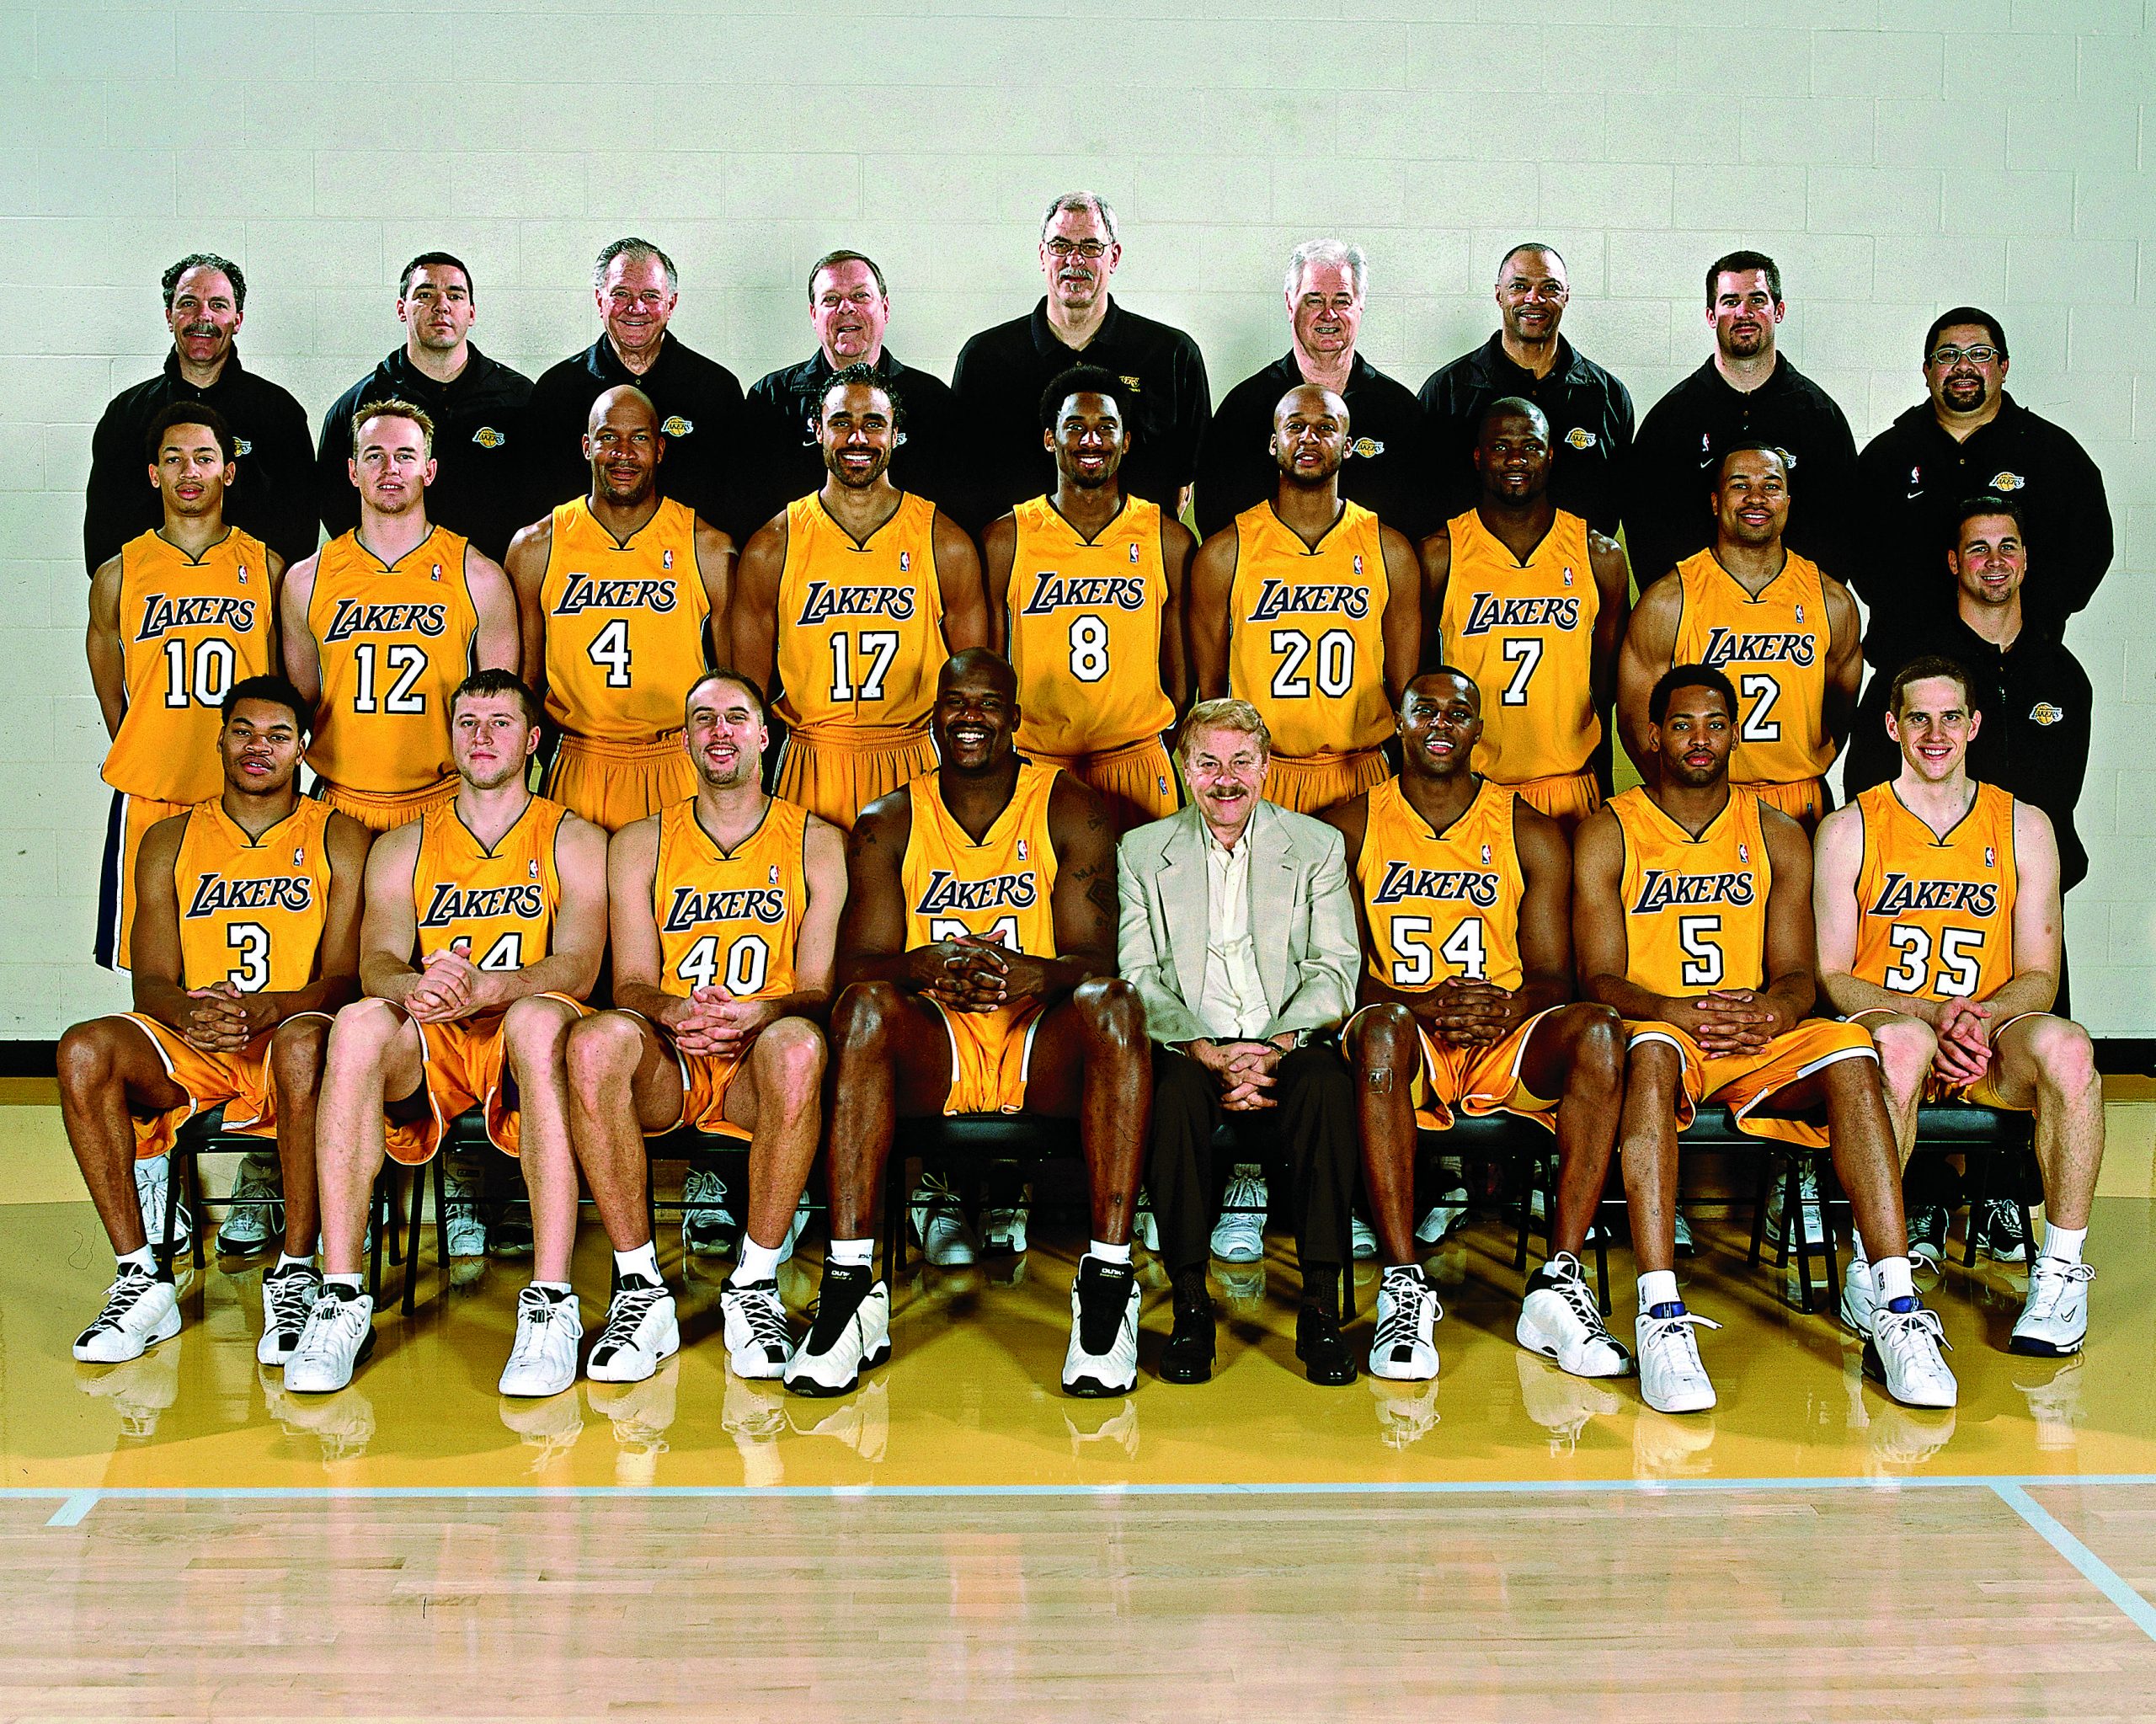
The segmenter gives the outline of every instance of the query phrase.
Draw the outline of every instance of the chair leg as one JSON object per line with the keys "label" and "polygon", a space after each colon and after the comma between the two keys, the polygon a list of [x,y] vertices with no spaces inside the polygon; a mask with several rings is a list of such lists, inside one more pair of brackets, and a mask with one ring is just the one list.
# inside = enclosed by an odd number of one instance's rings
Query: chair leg
{"label": "chair leg", "polygon": [[[424,1198],[426,1188],[426,1175],[419,1168],[413,1169],[410,1178],[410,1217],[408,1232],[409,1247],[403,1267],[403,1288],[400,1303],[402,1312],[408,1317],[414,1312],[420,1254],[419,1245],[422,1236]],[[442,1159],[439,1154],[433,1158],[437,1164]]]}
{"label": "chair leg", "polygon": [[1812,1276],[1811,1249],[1801,1210],[1801,1153],[1792,1153],[1787,1161],[1785,1174],[1781,1255],[1777,1268],[1787,1262],[1793,1245],[1798,1270],[1800,1309],[1808,1315],[1816,1310]]}
{"label": "chair leg", "polygon": [[[1825,1237],[1824,1263],[1828,1310],[1833,1313],[1839,1310],[1842,1285],[1839,1257],[1839,1241],[1835,1217],[1835,1199],[1840,1193],[1833,1176],[1831,1156],[1824,1150],[1813,1152],[1816,1182],[1821,1193],[1822,1229]],[[1853,1234],[1855,1222],[1852,1213],[1850,1225]]]}
{"label": "chair leg", "polygon": [[198,1224],[191,1231],[193,1262],[198,1273],[204,1269],[205,1262],[204,1238],[207,1230],[208,1220],[201,1184],[199,1155],[175,1150],[172,1154],[184,1161],[189,1197]]}
{"label": "chair leg", "polygon": [[1538,1157],[1531,1150],[1517,1157],[1516,1196],[1518,1209],[1518,1220],[1514,1268],[1524,1272],[1528,1261],[1531,1220],[1530,1216],[1532,1192],[1536,1174]]}
{"label": "chair leg", "polygon": [[1989,1194],[1993,1167],[2000,1152],[1995,1149],[1979,1155],[1972,1153],[1965,1157],[1965,1164],[1972,1176],[1969,1197],[1963,1267],[1973,1268],[1977,1259],[1978,1220]]}
{"label": "chair leg", "polygon": [[393,1209],[394,1163],[386,1161],[370,1192],[368,1206],[371,1240],[368,1248],[368,1295],[378,1303],[380,1299],[382,1254],[388,1222]]}
{"label": "chair leg", "polygon": [[1755,1271],[1760,1265],[1764,1238],[1766,1204],[1771,1182],[1772,1157],[1770,1153],[1762,1156],[1753,1209],[1753,1222],[1748,1259],[1748,1266]]}

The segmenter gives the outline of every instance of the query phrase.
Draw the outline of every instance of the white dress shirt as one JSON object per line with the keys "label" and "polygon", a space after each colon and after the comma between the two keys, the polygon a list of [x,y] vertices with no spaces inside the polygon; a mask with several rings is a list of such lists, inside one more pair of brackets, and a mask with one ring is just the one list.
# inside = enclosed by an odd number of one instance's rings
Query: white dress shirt
{"label": "white dress shirt", "polygon": [[1203,981],[1197,1014],[1211,1038],[1255,1038],[1261,1035],[1272,1014],[1264,994],[1251,930],[1250,841],[1247,826],[1232,850],[1224,847],[1209,829],[1205,835],[1208,868],[1209,937]]}

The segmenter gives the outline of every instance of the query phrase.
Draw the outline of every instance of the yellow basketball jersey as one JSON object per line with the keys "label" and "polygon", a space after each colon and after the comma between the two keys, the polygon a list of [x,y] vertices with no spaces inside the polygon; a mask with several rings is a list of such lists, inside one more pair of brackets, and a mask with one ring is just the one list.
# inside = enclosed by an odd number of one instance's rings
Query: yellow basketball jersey
{"label": "yellow basketball jersey", "polygon": [[549,555],[540,591],[545,620],[547,712],[563,729],[581,736],[646,742],[682,728],[681,698],[707,665],[706,628],[710,607],[695,557],[695,513],[680,501],[663,499],[655,515],[623,544],[594,518],[586,499],[579,498],[553,509]]}
{"label": "yellow basketball jersey", "polygon": [[1390,592],[1377,516],[1353,502],[1343,502],[1341,517],[1314,551],[1282,523],[1269,501],[1245,510],[1235,518],[1239,556],[1230,596],[1230,691],[1256,706],[1271,730],[1273,752],[1301,759],[1375,747],[1394,731],[1394,718],[1384,678],[1383,619]]}
{"label": "yellow basketball jersey", "polygon": [[1623,893],[1628,949],[1627,979],[1637,986],[1668,996],[1691,996],[1719,989],[1758,989],[1764,980],[1766,910],[1772,875],[1755,798],[1732,793],[1724,811],[1695,839],[1657,806],[1641,787],[1614,796],[1609,805],[1620,823],[1625,846]]}
{"label": "yellow basketball jersey", "polygon": [[1518,941],[1519,906],[1525,884],[1513,835],[1517,796],[1508,788],[1483,780],[1470,807],[1442,833],[1435,832],[1408,802],[1396,777],[1371,789],[1358,875],[1370,935],[1369,974],[1400,991],[1422,991],[1458,977],[1518,989],[1524,977]]}
{"label": "yellow basketball jersey", "polygon": [[1057,957],[1051,899],[1059,869],[1049,825],[1049,804],[1059,769],[1023,761],[1011,799],[979,843],[945,809],[934,772],[915,778],[910,783],[911,828],[902,865],[909,949],[965,934],[981,936],[1037,958]]}
{"label": "yellow basketball jersey", "polygon": [[400,794],[427,787],[454,771],[449,744],[449,697],[468,673],[478,613],[467,586],[465,539],[439,526],[395,566],[385,565],[347,531],[320,551],[307,620],[318,645],[322,681],[322,714],[307,758],[314,771],[335,784],[376,794]]}
{"label": "yellow basketball jersey", "polygon": [[1009,658],[1017,675],[1022,719],[1016,742],[1022,751],[1066,757],[1105,752],[1164,732],[1173,722],[1175,710],[1160,681],[1161,628],[1168,589],[1161,555],[1161,511],[1151,502],[1130,497],[1096,539],[1085,540],[1044,495],[1016,505],[1014,556],[1006,604],[1010,621]]}
{"label": "yellow basketball jersey", "polygon": [[934,504],[916,494],[905,493],[894,515],[861,545],[833,520],[817,494],[796,500],[787,507],[788,538],[777,606],[776,668],[784,691],[777,709],[789,723],[917,728],[925,723],[934,700],[937,679],[948,655],[941,632],[942,608],[933,548]]}
{"label": "yellow basketball jersey", "polygon": [[253,839],[227,815],[219,796],[201,801],[189,811],[173,868],[179,915],[183,985],[195,989],[227,979],[242,992],[296,990],[312,981],[325,923],[331,872],[324,834],[333,812],[325,803],[302,797],[292,814]]}
{"label": "yellow basketball jersey", "polygon": [[723,986],[737,998],[783,995],[794,990],[794,955],[808,899],[804,852],[807,813],[795,803],[772,799],[759,827],[732,852],[723,851],[696,818],[696,803],[691,798],[662,811],[652,904],[661,940],[662,991],[686,997],[696,986]]}
{"label": "yellow basketball jersey", "polygon": [[1943,839],[1902,804],[1891,782],[1876,785],[1854,798],[1863,824],[1864,852],[1857,883],[1860,915],[1853,974],[1892,991],[1936,1001],[1960,998],[1987,999],[2014,976],[2013,925],[2018,878],[2014,835],[2015,798],[1996,785],[1977,784],[1975,801],[1961,822]]}
{"label": "yellow basketball jersey", "polygon": [[1710,547],[1678,563],[1681,606],[1673,663],[1708,665],[1723,671],[1738,690],[1740,718],[1729,777],[1734,783],[1796,782],[1818,777],[1832,764],[1837,751],[1825,725],[1826,664],[1831,639],[1822,577],[1815,563],[1789,552],[1781,573],[1755,599],[1720,566]]}
{"label": "yellow basketball jersey", "polygon": [[520,969],[547,956],[561,891],[555,851],[558,828],[567,811],[562,805],[536,796],[492,852],[485,850],[459,817],[453,801],[429,808],[422,817],[419,847],[414,875],[414,899],[418,918],[418,958],[459,947],[478,969],[492,970]]}
{"label": "yellow basketball jersey", "polygon": [[1524,564],[1470,509],[1449,522],[1450,570],[1439,627],[1445,662],[1470,675],[1481,694],[1484,730],[1472,762],[1476,771],[1505,785],[1577,772],[1588,764],[1602,736],[1602,724],[1592,702],[1593,638],[1600,605],[1583,519],[1560,510],[1550,531]]}
{"label": "yellow basketball jersey", "polygon": [[273,600],[266,549],[259,540],[233,528],[197,561],[152,531],[128,542],[120,552],[120,617],[125,710],[103,766],[104,782],[129,794],[168,802],[190,803],[221,795],[223,777],[215,745],[224,697],[236,682],[271,670],[270,629]]}

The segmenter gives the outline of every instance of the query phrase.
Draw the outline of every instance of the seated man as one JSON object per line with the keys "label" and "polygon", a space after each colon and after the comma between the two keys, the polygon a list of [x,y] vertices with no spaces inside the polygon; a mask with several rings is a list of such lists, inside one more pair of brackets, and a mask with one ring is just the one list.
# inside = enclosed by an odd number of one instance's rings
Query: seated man
{"label": "seated man", "polygon": [[[2089,1267],[2080,1261],[2105,1139],[2102,1087],[2089,1035],[2079,1024],[2051,1013],[2063,958],[2058,848],[2045,813],[1967,775],[1967,748],[1979,729],[1967,672],[1950,659],[1919,658],[1892,678],[1886,726],[1903,758],[1899,777],[1873,787],[1822,824],[1818,835],[1815,892],[1822,983],[1836,1006],[1870,1030],[1877,1046],[1903,1164],[1913,1150],[1919,1102],[1949,1098],[2034,1113],[2035,1148],[2043,1178],[2047,1227],[2009,1351],[2056,1358],[2079,1353],[2085,1340]],[[1860,1323],[1876,1296],[1876,1275],[1859,1259],[1844,1279],[1844,1319]]]}
{"label": "seated man", "polygon": [[324,1241],[324,1288],[286,1369],[288,1390],[320,1393],[343,1388],[372,1345],[372,1300],[361,1290],[360,1254],[371,1191],[386,1155],[414,1167],[430,1161],[451,1123],[467,1108],[483,1108],[489,1140],[521,1161],[531,1195],[535,1242],[534,1281],[520,1295],[515,1342],[499,1386],[504,1396],[553,1395],[574,1385],[582,1326],[568,1276],[578,1190],[568,1129],[563,1045],[596,976],[606,937],[606,835],[525,786],[541,723],[536,700],[511,672],[488,669],[466,678],[450,700],[451,745],[457,784],[452,798],[382,836],[368,858],[359,966],[364,997],[340,1011],[330,1038],[319,1113],[318,1151]]}
{"label": "seated man", "polygon": [[225,1104],[225,1128],[274,1138],[284,1172],[285,1248],[263,1280],[264,1328],[256,1356],[264,1364],[283,1364],[321,1285],[315,1270],[314,1101],[332,1012],[357,990],[360,884],[370,836],[360,823],[297,793],[295,779],[310,723],[307,702],[283,677],[254,676],[237,682],[225,697],[216,742],[223,793],[150,827],[137,853],[132,972],[135,1011],[77,1023],[63,1035],[56,1054],[61,1110],[68,1137],[118,1261],[104,1309],[73,1344],[76,1358],[104,1364],[132,1359],[182,1326],[172,1282],[156,1262],[131,1172],[136,1158],[165,1156],[179,1126],[203,1109]]}
{"label": "seated man", "polygon": [[586,1364],[593,1381],[627,1382],[647,1379],[679,1346],[678,1326],[650,1232],[643,1140],[684,1124],[749,1140],[747,1232],[720,1299],[729,1365],[738,1376],[777,1378],[794,1349],[775,1278],[820,1137],[825,1043],[820,1021],[828,1006],[839,915],[846,894],[843,839],[834,826],[760,788],[767,732],[760,697],[745,680],[723,670],[702,675],[684,700],[686,745],[697,780],[696,796],[623,828],[609,846],[613,1009],[573,1027],[567,1049],[572,1145],[614,1249],[616,1278],[609,1316]]}
{"label": "seated man", "polygon": [[1419,1263],[1412,1224],[1417,1127],[1447,1131],[1456,1114],[1508,1112],[1555,1129],[1559,1155],[1549,1263],[1530,1278],[1516,1332],[1519,1342],[1582,1377],[1629,1374],[1630,1354],[1609,1334],[1579,1259],[1594,1220],[1616,1137],[1625,1055],[1621,1021],[1608,1006],[1568,1001],[1571,992],[1571,854],[1558,822],[1470,767],[1483,733],[1480,691],[1465,673],[1443,667],[1413,680],[1399,711],[1403,769],[1396,777],[1323,814],[1344,839],[1367,964],[1344,1041],[1354,1069],[1369,1197],[1385,1265],[1369,1369],[1376,1376],[1415,1381],[1436,1377],[1440,1366],[1432,1331],[1441,1310]]}
{"label": "seated man", "polygon": [[1915,1298],[1889,1121],[1870,1036],[1859,1026],[1806,1018],[1817,995],[1808,843],[1794,820],[1758,798],[1733,793],[1728,764],[1740,707],[1728,678],[1710,666],[1685,664],[1664,673],[1652,691],[1642,738],[1654,772],[1650,782],[1620,793],[1581,825],[1575,845],[1574,936],[1582,990],[1630,1020],[1620,1152],[1641,1282],[1636,1340],[1643,1399],[1664,1413],[1705,1410],[1716,1400],[1691,1331],[1708,1321],[1686,1310],[1673,1273],[1678,1132],[1704,1101],[1723,1102],[1748,1134],[1831,1150],[1872,1268],[1877,1305],[1863,1358],[1897,1400],[1913,1406],[1953,1406],[1957,1387],[1940,1353],[1940,1322]]}
{"label": "seated man", "polygon": [[[1340,1272],[1347,1261],[1356,1152],[1352,1081],[1330,1036],[1348,1014],[1357,963],[1353,912],[1339,835],[1321,822],[1261,799],[1271,762],[1267,724],[1250,703],[1227,697],[1201,702],[1186,719],[1178,751],[1193,806],[1126,835],[1119,849],[1120,969],[1143,1002],[1152,1048],[1154,1105],[1148,1182],[1161,1230],[1161,1254],[1174,1279],[1174,1328],[1159,1368],[1168,1381],[1198,1382],[1210,1377],[1216,1337],[1204,1268],[1214,1190],[1213,1138],[1224,1118],[1235,1126],[1236,1166],[1287,1165],[1304,1288],[1296,1348],[1310,1381],[1338,1385],[1355,1380],[1355,1363],[1339,1332]],[[1228,1188],[1234,1202],[1251,1203],[1254,1182],[1237,1178]]]}
{"label": "seated man", "polygon": [[1112,829],[1097,793],[1057,770],[1022,761],[1012,747],[1021,716],[1011,665],[985,649],[954,655],[940,672],[929,723],[939,766],[864,809],[849,841],[849,894],[838,939],[841,988],[830,1021],[836,1071],[830,1154],[830,1244],[814,1326],[785,1370],[788,1389],[807,1395],[841,1395],[889,1353],[889,1292],[872,1270],[876,1198],[898,1118],[1022,1110],[1077,1118],[1091,1178],[1093,1237],[1073,1282],[1071,1335],[1061,1381],[1066,1394],[1118,1396],[1135,1387],[1139,1297],[1129,1242],[1150,1093],[1141,1007],[1130,985],[1112,975],[1115,901]]}

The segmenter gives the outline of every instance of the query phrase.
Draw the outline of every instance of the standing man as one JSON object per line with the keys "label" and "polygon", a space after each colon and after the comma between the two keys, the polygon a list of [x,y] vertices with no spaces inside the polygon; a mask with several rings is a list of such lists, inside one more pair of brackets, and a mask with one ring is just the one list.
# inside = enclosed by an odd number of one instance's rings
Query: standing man
{"label": "standing man", "polygon": [[685,799],[696,790],[673,694],[727,655],[723,637],[734,558],[732,541],[679,501],[660,496],[657,478],[666,449],[655,406],[639,388],[622,385],[595,400],[583,441],[590,488],[517,534],[507,568],[520,603],[524,677],[563,732],[545,793],[610,833]]}
{"label": "standing man", "polygon": [[1742,702],[1728,769],[1731,784],[1767,800],[1810,830],[1832,804],[1823,777],[1849,734],[1862,669],[1856,606],[1844,584],[1784,543],[1791,506],[1785,451],[1760,445],[1737,445],[1721,456],[1715,480],[1716,537],[1710,547],[1684,559],[1673,579],[1647,587],[1631,617],[1619,664],[1618,712],[1620,736],[1642,776],[1651,781],[1664,752],[1655,740],[1650,697],[1662,675],[1677,665],[1707,665],[1732,679]]}
{"label": "standing man", "polygon": [[280,596],[282,646],[287,675],[312,703],[315,732],[307,761],[319,777],[318,794],[378,834],[403,824],[455,794],[456,777],[446,722],[453,691],[474,670],[515,670],[520,649],[516,603],[503,569],[462,536],[429,522],[424,494],[435,474],[432,420],[410,403],[392,401],[366,403],[353,415],[348,474],[360,494],[360,523],[290,570]]}
{"label": "standing man", "polygon": [[189,254],[168,268],[161,279],[165,315],[174,344],[160,375],[120,392],[108,403],[93,433],[83,533],[87,569],[93,574],[129,541],[159,526],[158,504],[138,481],[139,464],[152,422],[169,404],[187,403],[216,413],[229,429],[232,497],[227,510],[232,522],[270,547],[288,564],[312,554],[319,535],[306,411],[287,391],[242,366],[235,340],[243,321],[247,281],[237,264],[207,253]]}
{"label": "standing man", "polygon": [[348,430],[355,412],[365,403],[392,398],[411,402],[428,413],[435,428],[437,473],[429,489],[431,517],[470,540],[485,556],[499,561],[506,555],[511,536],[530,516],[525,465],[530,454],[522,418],[533,387],[524,375],[485,355],[469,338],[476,317],[476,289],[466,264],[449,253],[424,252],[406,264],[401,275],[395,312],[407,331],[404,343],[332,403],[323,419],[317,460],[316,493],[327,533],[333,538],[358,525],[359,504],[347,478]]}
{"label": "standing man", "polygon": [[966,341],[954,368],[953,391],[967,439],[969,501],[960,505],[960,517],[972,531],[1054,486],[1054,471],[1038,441],[1038,401],[1050,380],[1080,363],[1099,366],[1123,380],[1130,396],[1132,451],[1121,478],[1124,491],[1159,504],[1172,517],[1181,512],[1211,406],[1206,371],[1196,342],[1185,332],[1129,311],[1112,299],[1108,283],[1122,257],[1114,211],[1096,193],[1077,190],[1052,199],[1043,216],[1038,256],[1048,291],[1031,313],[981,332]]}
{"label": "standing man", "polygon": [[[1894,676],[1886,723],[1903,760],[1897,778],[1867,790],[1821,826],[1816,863],[1821,980],[1835,1007],[1869,1028],[1876,1043],[1903,1166],[1913,1149],[1919,1102],[1944,1097],[2032,1113],[2047,1225],[2009,1351],[2055,1358],[2079,1353],[2085,1337],[2089,1267],[2080,1261],[2105,1140],[2102,1084],[2088,1032],[2052,1011],[2063,953],[2058,851],[2043,812],[1967,773],[1969,745],[1982,728],[1963,670],[1949,659],[1919,658]],[[1844,1278],[1844,1321],[1860,1320],[1877,1289],[1860,1257]]]}
{"label": "standing man", "polygon": [[891,310],[883,274],[874,261],[861,252],[841,248],[818,259],[810,268],[807,297],[819,351],[799,364],[768,373],[749,391],[743,455],[753,468],[754,499],[747,514],[751,525],[760,524],[825,482],[819,421],[823,395],[836,372],[862,364],[897,389],[906,403],[907,426],[893,457],[894,483],[951,509],[954,505],[961,454],[952,390],[936,375],[902,363],[883,344]]}
{"label": "standing man", "polygon": [[1361,247],[1323,238],[1299,243],[1289,259],[1283,291],[1292,332],[1289,353],[1230,390],[1211,419],[1198,453],[1194,515],[1200,535],[1209,538],[1245,510],[1265,501],[1276,488],[1276,470],[1261,451],[1282,392],[1302,383],[1328,391],[1345,402],[1356,430],[1341,474],[1341,494],[1417,542],[1446,518],[1431,484],[1422,409],[1408,388],[1375,367],[1356,350],[1367,290],[1367,255]]}
{"label": "standing man", "polygon": [[1471,505],[1478,489],[1472,456],[1483,418],[1492,402],[1507,398],[1529,401],[1544,414],[1553,457],[1550,488],[1559,508],[1583,518],[1594,531],[1614,540],[1620,524],[1621,472],[1630,452],[1635,419],[1632,399],[1621,381],[1579,353],[1559,332],[1570,291],[1565,264],[1555,248],[1539,242],[1516,245],[1499,263],[1495,292],[1502,327],[1486,343],[1433,372],[1419,394],[1436,466],[1451,501],[1448,514]]}
{"label": "standing man", "polygon": [[1643,421],[1624,480],[1624,518],[1630,557],[1642,590],[1714,540],[1715,519],[1709,505],[1721,457],[1741,443],[1760,442],[1786,452],[1790,488],[1804,498],[1801,531],[1792,547],[1838,578],[1849,568],[1849,513],[1855,503],[1855,446],[1846,419],[1834,401],[1776,351],[1776,331],[1785,315],[1780,273],[1773,259],[1757,251],[1736,251],[1716,260],[1706,272],[1706,319],[1715,333],[1716,351],[1698,370],[1665,394]]}
{"label": "standing man", "polygon": [[1416,667],[1420,643],[1422,573],[1406,536],[1337,492],[1340,467],[1350,435],[1350,414],[1338,395],[1305,383],[1289,388],[1275,406],[1270,446],[1278,471],[1274,497],[1244,511],[1202,546],[1193,564],[1190,632],[1193,677],[1202,699],[1232,697],[1249,702],[1264,717],[1272,745],[1265,797],[1294,813],[1314,813],[1380,782],[1389,772],[1379,747],[1395,730],[1391,714]]}
{"label": "standing man", "polygon": [[1215,1354],[1215,1326],[1204,1267],[1215,1198],[1214,1137],[1224,1120],[1235,1127],[1231,1201],[1263,1208],[1261,1180],[1268,1163],[1285,1166],[1303,1283],[1296,1349],[1311,1382],[1338,1385],[1355,1380],[1354,1358],[1340,1334],[1340,1278],[1350,1245],[1350,1204],[1356,1169],[1354,1096],[1348,1072],[1331,1038],[1350,1011],[1357,960],[1354,915],[1340,835],[1326,825],[1261,800],[1268,745],[1264,718],[1246,701],[1210,699],[1192,708],[1179,750],[1193,806],[1125,835],[1118,850],[1119,969],[1142,1003],[1152,1051],[1154,1111],[1147,1177],[1161,1230],[1161,1255],[1174,1281],[1174,1327],[1159,1369],[1168,1381],[1206,1381]]}
{"label": "standing man", "polygon": [[[1480,493],[1474,505],[1422,544],[1427,633],[1436,644],[1433,654],[1462,671],[1477,691],[1478,736],[1473,769],[1557,821],[1566,835],[1602,802],[1594,761],[1603,740],[1630,604],[1630,576],[1621,547],[1554,499],[1551,429],[1541,409],[1522,398],[1493,402],[1481,417],[1471,460]],[[1483,686],[1498,691],[1494,715],[1484,715],[1479,693]]]}
{"label": "standing man", "polygon": [[990,525],[983,540],[990,631],[1017,675],[1022,718],[1016,745],[1027,758],[1068,771],[1102,795],[1118,833],[1175,812],[1177,800],[1173,768],[1161,739],[1187,696],[1183,614],[1184,579],[1194,544],[1191,533],[1153,503],[1123,494],[1118,476],[1130,446],[1122,381],[1096,367],[1077,366],[1050,382],[1039,404],[1043,438],[1056,462],[1056,490],[1025,502]]}
{"label": "standing man", "polygon": [[678,275],[671,259],[649,241],[632,237],[614,241],[600,250],[594,265],[594,292],[603,333],[590,348],[552,366],[536,380],[528,408],[529,469],[535,490],[527,499],[522,519],[531,520],[582,493],[589,475],[580,445],[593,402],[607,389],[633,384],[653,400],[671,451],[669,494],[739,541],[752,526],[741,482],[747,473],[744,400],[733,372],[685,344],[668,329],[678,303]]}
{"label": "standing man", "polygon": [[888,471],[904,421],[904,399],[864,365],[836,373],[823,396],[819,428],[827,478],[819,491],[796,499],[750,539],[741,559],[734,615],[732,664],[760,691],[776,691],[776,710],[792,729],[782,755],[774,792],[849,831],[862,807],[937,765],[928,732],[937,675],[950,654],[985,643],[987,624],[978,554],[968,534],[927,499],[899,489]]}

